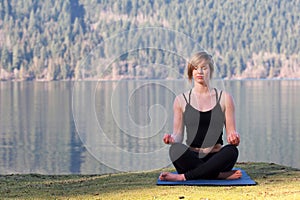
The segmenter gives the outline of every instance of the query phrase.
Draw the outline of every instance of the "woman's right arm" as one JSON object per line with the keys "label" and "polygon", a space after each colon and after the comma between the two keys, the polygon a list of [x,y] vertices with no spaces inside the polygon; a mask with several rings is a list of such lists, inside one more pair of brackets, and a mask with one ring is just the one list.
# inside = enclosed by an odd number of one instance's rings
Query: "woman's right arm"
{"label": "woman's right arm", "polygon": [[177,96],[174,101],[173,108],[174,115],[173,124],[173,134],[165,134],[163,140],[166,144],[181,143],[182,143],[183,139],[183,118],[183,110],[180,102],[180,98],[181,97]]}

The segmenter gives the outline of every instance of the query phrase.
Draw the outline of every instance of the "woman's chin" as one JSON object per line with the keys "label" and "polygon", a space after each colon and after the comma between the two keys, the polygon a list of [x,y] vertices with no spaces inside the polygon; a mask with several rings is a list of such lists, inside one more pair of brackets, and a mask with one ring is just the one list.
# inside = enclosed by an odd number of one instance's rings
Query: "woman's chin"
{"label": "woman's chin", "polygon": [[196,82],[201,84],[205,84],[206,82],[204,78],[198,78],[194,79],[195,81]]}

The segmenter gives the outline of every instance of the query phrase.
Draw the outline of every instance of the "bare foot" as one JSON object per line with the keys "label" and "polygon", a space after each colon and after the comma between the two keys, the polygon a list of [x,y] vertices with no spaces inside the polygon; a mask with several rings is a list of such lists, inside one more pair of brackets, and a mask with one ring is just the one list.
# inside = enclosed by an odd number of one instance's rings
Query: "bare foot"
{"label": "bare foot", "polygon": [[218,176],[218,179],[222,179],[231,180],[238,179],[242,177],[242,172],[239,170],[230,170],[232,171],[224,172],[220,172]]}
{"label": "bare foot", "polygon": [[185,181],[185,179],[184,174],[175,174],[168,172],[162,172],[159,177],[160,180],[167,181]]}

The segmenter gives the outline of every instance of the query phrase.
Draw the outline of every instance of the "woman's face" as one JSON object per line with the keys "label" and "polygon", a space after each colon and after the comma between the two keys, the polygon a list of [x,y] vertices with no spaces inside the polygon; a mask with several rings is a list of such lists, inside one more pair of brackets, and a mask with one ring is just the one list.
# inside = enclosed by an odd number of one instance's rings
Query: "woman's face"
{"label": "woman's face", "polygon": [[193,73],[193,78],[195,82],[204,83],[208,83],[208,82],[210,78],[210,70],[209,63],[206,61],[202,61],[198,66],[194,68]]}

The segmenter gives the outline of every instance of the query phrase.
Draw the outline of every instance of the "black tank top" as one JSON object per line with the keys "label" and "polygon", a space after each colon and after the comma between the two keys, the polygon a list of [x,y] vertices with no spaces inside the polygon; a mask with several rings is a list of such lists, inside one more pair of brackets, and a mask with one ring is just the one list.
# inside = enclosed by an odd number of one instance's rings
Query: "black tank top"
{"label": "black tank top", "polygon": [[218,99],[218,91],[214,88],[216,95],[216,103],[215,107],[208,111],[203,112],[196,109],[190,104],[191,94],[192,90],[190,90],[189,97],[189,102],[183,93],[183,95],[187,104],[186,105],[185,110],[183,114],[184,125],[186,126],[187,137],[186,144],[192,147],[202,148],[211,147],[215,145],[215,144],[219,144],[223,145],[222,134],[223,136],[223,128],[225,120],[225,115],[221,108],[220,103],[220,99],[222,94],[222,90],[220,93],[220,97]]}

